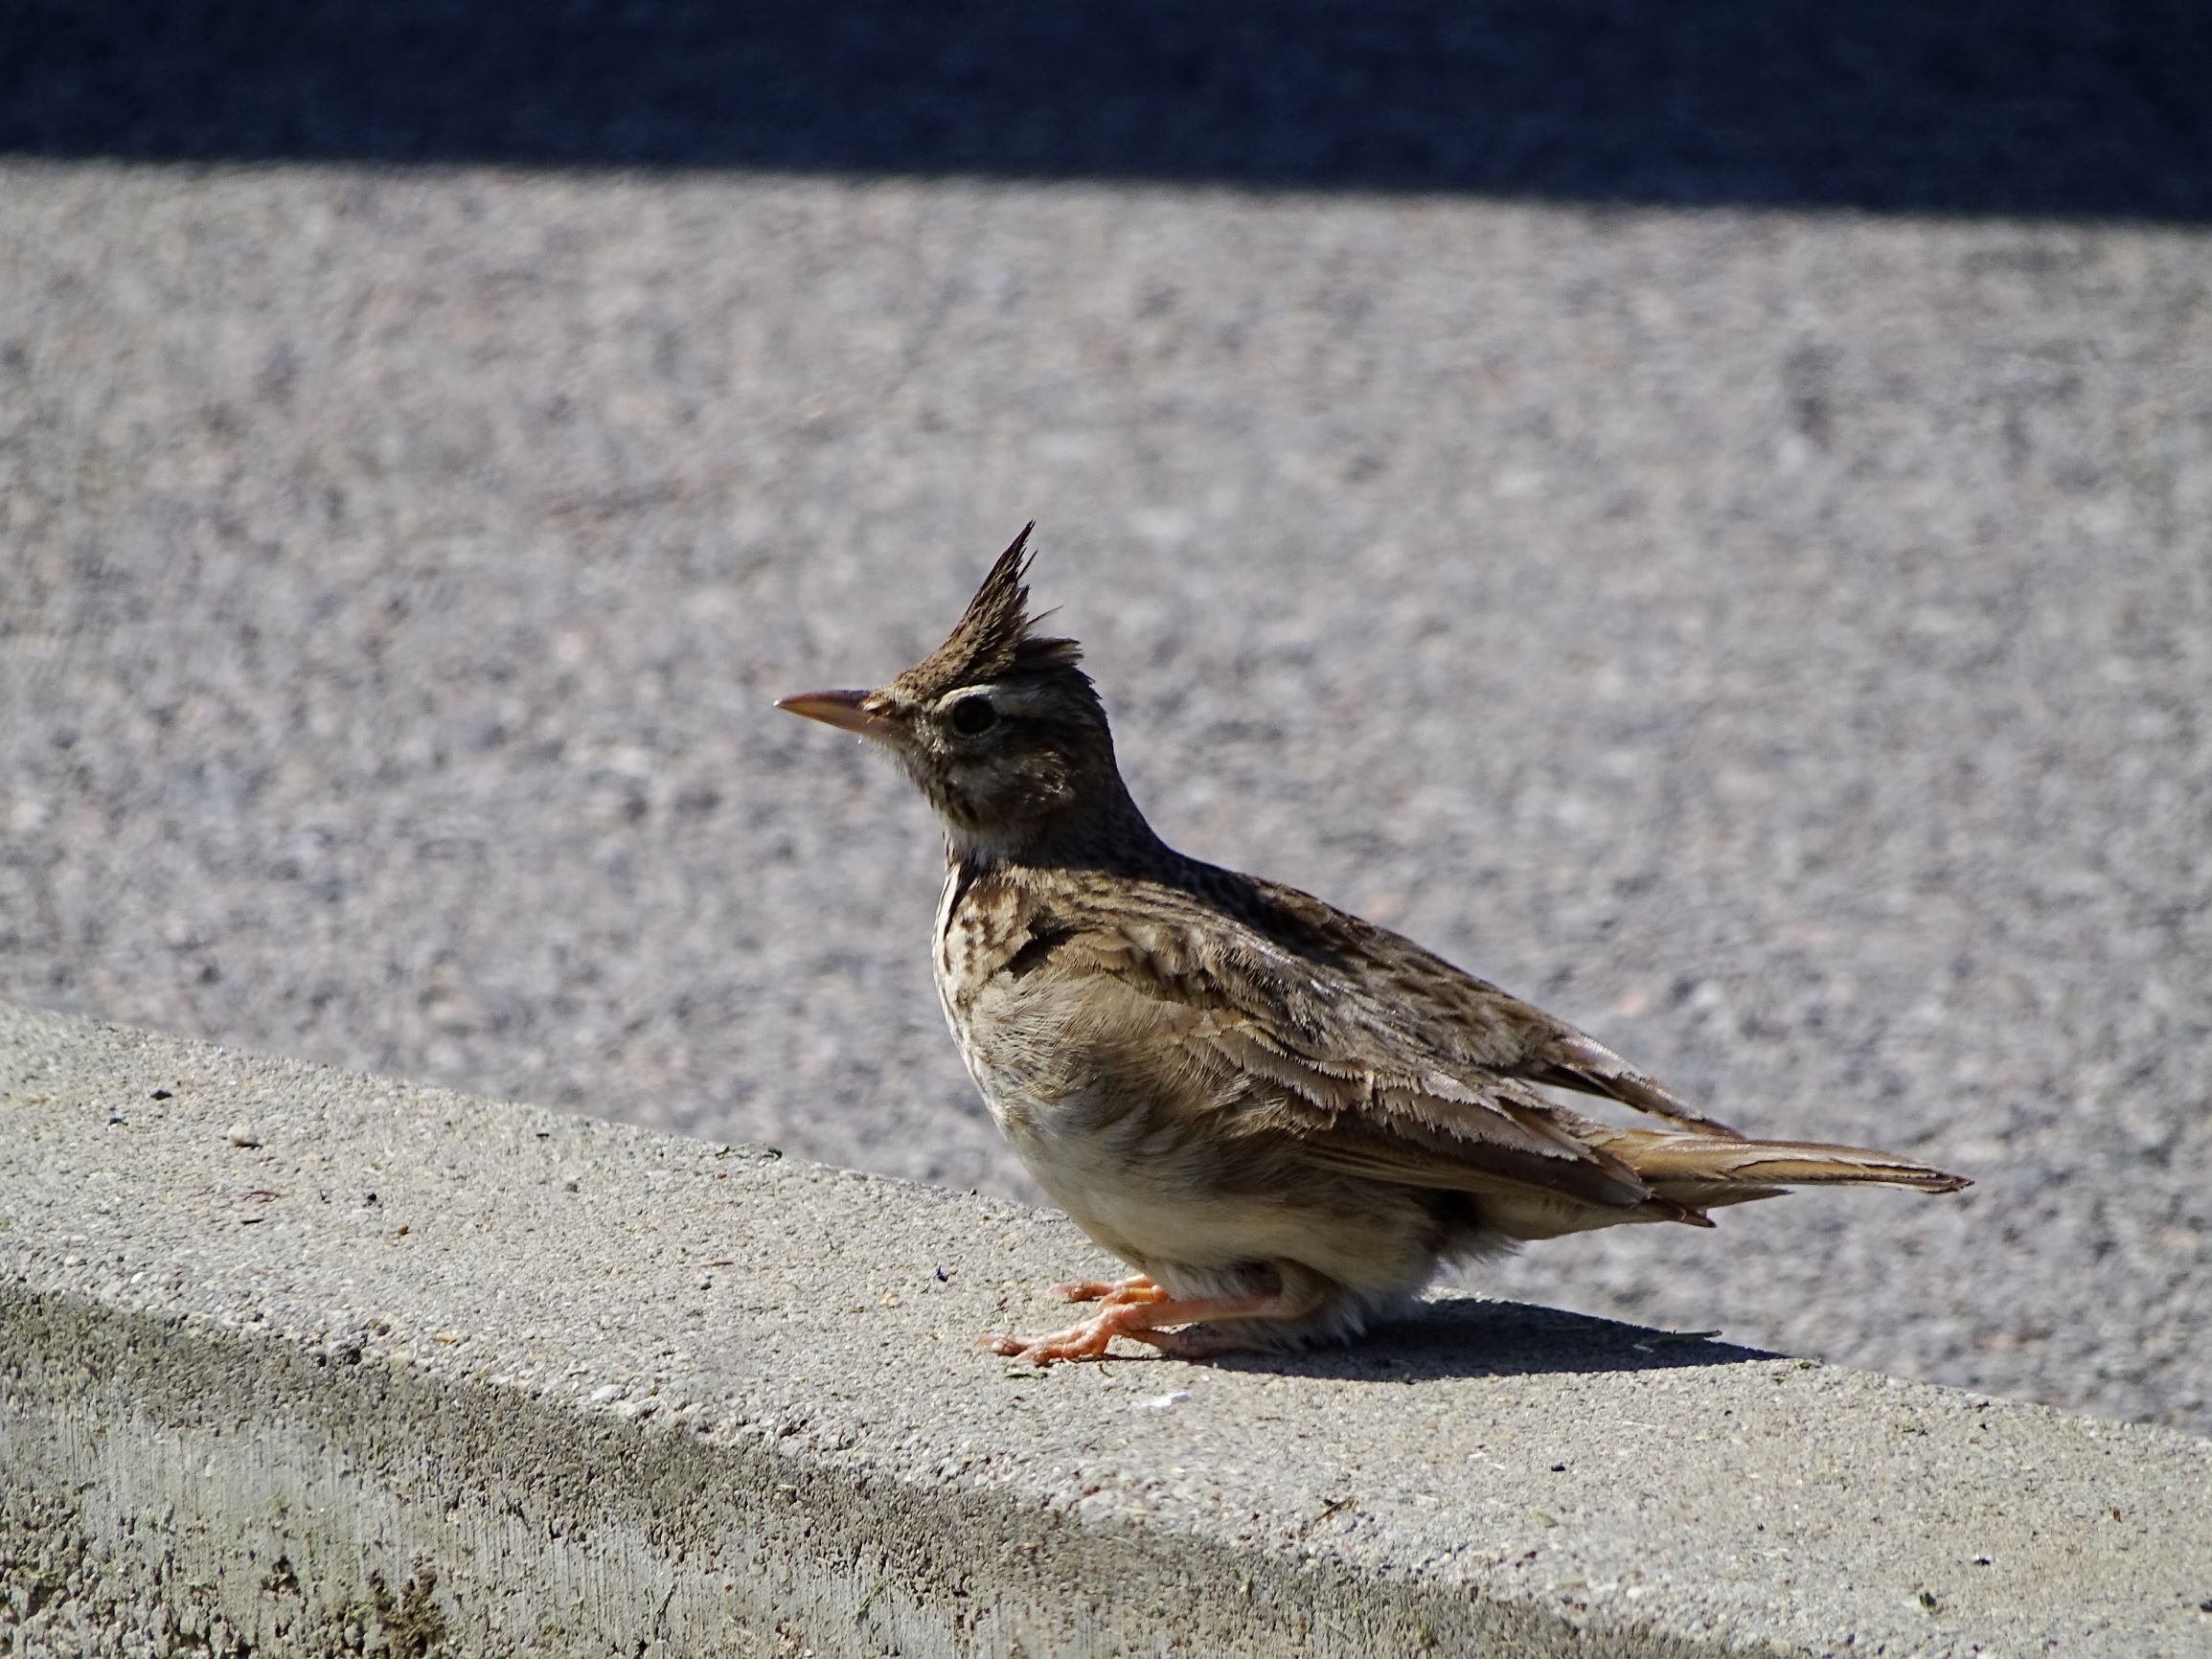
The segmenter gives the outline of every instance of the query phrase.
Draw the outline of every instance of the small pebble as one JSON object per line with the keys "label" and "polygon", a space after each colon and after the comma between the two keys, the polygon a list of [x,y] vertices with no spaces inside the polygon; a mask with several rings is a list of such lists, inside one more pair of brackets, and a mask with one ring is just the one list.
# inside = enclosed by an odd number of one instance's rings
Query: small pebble
{"label": "small pebble", "polygon": [[262,1144],[258,1131],[252,1125],[241,1121],[229,1126],[227,1133],[228,1141],[232,1146],[244,1148],[260,1148]]}
{"label": "small pebble", "polygon": [[1139,1402],[1136,1409],[1157,1411],[1168,1410],[1190,1400],[1192,1397],[1187,1391],[1174,1391],[1156,1397],[1151,1397]]}

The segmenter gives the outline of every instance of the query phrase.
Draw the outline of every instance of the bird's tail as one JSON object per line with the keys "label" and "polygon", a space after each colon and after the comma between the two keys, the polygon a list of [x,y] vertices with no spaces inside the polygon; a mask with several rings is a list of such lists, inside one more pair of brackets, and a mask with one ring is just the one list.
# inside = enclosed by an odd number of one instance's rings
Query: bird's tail
{"label": "bird's tail", "polygon": [[1972,1185],[1968,1179],[1889,1152],[1838,1145],[1735,1139],[1667,1131],[1607,1128],[1589,1138],[1630,1168],[1658,1197],[1692,1211],[1772,1196],[1796,1186],[1879,1184],[1930,1193],[1951,1193]]}

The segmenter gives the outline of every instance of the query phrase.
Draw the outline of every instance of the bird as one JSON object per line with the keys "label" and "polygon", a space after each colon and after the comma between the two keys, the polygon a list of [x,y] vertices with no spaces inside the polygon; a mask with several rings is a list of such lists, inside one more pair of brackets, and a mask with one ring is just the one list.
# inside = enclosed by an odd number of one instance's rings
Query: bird
{"label": "bird", "polygon": [[[1185,1360],[1349,1341],[1377,1320],[1403,1314],[1438,1277],[1541,1239],[1629,1222],[1713,1226],[1708,1211],[1805,1186],[1868,1184],[1950,1193],[1970,1181],[1901,1155],[1848,1146],[1753,1139],[1699,1110],[1584,1033],[1394,933],[1290,887],[1212,865],[1174,851],[1153,830],[1121,777],[1107,716],[1075,640],[1044,633],[1029,606],[1032,522],[999,556],[944,645],[879,689],[787,695],[778,708],[857,735],[893,756],[935,810],[945,831],[946,873],[935,919],[934,982],[964,1063],[1006,1141],[1046,1196],[1131,1275],[1052,1287],[1091,1311],[1069,1328],[1036,1336],[991,1335],[982,1346],[1035,1366],[1106,1357],[1118,1337]],[[1626,1128],[1571,1108],[1560,1094],[1604,1099],[1656,1122]]]}

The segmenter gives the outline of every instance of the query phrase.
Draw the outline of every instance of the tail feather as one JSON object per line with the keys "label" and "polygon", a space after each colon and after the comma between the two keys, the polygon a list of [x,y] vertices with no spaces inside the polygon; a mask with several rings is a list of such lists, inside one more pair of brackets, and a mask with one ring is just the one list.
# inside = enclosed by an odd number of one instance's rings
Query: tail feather
{"label": "tail feather", "polygon": [[1614,1129],[1599,1141],[1605,1150],[1626,1163],[1660,1197],[1693,1210],[1771,1196],[1793,1186],[1879,1184],[1935,1193],[1959,1191],[1973,1184],[1968,1179],[1889,1152],[1839,1145],[1733,1139],[1665,1131]]}

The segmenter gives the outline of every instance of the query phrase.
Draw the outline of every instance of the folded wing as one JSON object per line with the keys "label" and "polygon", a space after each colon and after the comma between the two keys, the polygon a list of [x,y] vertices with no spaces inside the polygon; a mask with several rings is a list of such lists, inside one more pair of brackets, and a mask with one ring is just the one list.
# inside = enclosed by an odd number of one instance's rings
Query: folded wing
{"label": "folded wing", "polygon": [[[1704,1222],[1703,1208],[1772,1195],[1794,1184],[1866,1181],[1945,1192],[1966,1183],[1926,1166],[1860,1148],[1752,1141],[1688,1105],[1593,1039],[1403,940],[1293,890],[1219,874],[1243,890],[1191,897],[1161,888],[1107,916],[1035,918],[1033,931],[1054,940],[1055,965],[1086,978],[1094,1009],[1129,1035],[1129,1063],[1202,1076],[1227,1133],[1286,1137],[1313,1167],[1381,1183],[1480,1193],[1509,1231],[1532,1238],[1630,1219]],[[1539,1092],[1546,1086],[1606,1097],[1680,1126],[1665,1130],[1627,1130],[1572,1113]],[[1111,1013],[1096,998],[1100,975],[1124,990],[1126,1006]]]}

